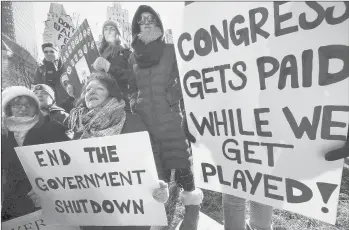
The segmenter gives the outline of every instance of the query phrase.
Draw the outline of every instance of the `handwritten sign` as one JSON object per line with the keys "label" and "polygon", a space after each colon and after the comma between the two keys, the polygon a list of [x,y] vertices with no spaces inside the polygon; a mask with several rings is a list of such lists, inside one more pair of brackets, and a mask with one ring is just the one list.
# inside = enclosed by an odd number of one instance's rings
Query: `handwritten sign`
{"label": "handwritten sign", "polygon": [[90,28],[86,19],[79,27],[75,33],[72,37],[68,42],[65,48],[61,50],[60,56],[62,57],[63,64],[66,71],[70,80],[74,87],[74,95],[77,99],[80,95],[81,89],[88,76],[92,73],[92,65],[95,60],[100,56]]}
{"label": "handwritten sign", "polygon": [[[143,132],[113,136],[73,141],[15,148],[35,192],[39,195],[47,222],[51,224],[64,224],[84,226],[120,226],[167,225],[166,213],[163,204],[157,202],[152,196],[153,190],[159,187],[157,174],[148,133]],[[138,140],[136,145],[130,140]]]}
{"label": "handwritten sign", "polygon": [[17,218],[5,222],[1,222],[2,230],[33,230],[80,230],[80,227],[75,226],[67,226],[51,225],[47,225],[46,221],[42,213],[42,209],[38,211],[34,212],[24,216]]}
{"label": "handwritten sign", "polygon": [[64,47],[75,32],[75,28],[72,21],[71,17],[69,15],[65,15],[61,14],[63,15],[55,15],[52,19],[45,22],[45,30],[43,35],[43,39],[44,43],[48,43],[47,42],[51,43],[55,46],[60,50],[64,48]]}
{"label": "handwritten sign", "polygon": [[297,213],[334,224],[336,219],[337,206],[341,180],[343,161],[328,162],[323,158],[326,152],[344,144],[348,128],[349,96],[349,11],[347,2],[227,2],[213,3],[196,2],[184,7],[183,15],[176,17],[182,20],[174,30],[176,51],[190,132],[197,137],[197,143],[193,145],[194,171],[198,186],[211,190],[233,195]]}

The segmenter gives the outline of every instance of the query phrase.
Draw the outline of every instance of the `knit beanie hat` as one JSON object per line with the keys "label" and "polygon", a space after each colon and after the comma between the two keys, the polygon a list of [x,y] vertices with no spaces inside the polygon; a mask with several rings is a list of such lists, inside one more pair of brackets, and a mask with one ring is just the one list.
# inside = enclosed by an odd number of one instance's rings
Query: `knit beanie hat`
{"label": "knit beanie hat", "polygon": [[39,108],[39,101],[37,97],[34,93],[34,92],[27,88],[22,86],[13,86],[6,88],[2,93],[2,111],[5,112],[5,110],[9,102],[13,99],[19,96],[27,96],[33,99],[36,103],[38,108]]}
{"label": "knit beanie hat", "polygon": [[48,93],[53,100],[55,101],[55,94],[52,88],[49,86],[45,84],[38,84],[34,86],[33,91],[34,93],[37,90],[42,90]]}
{"label": "knit beanie hat", "polygon": [[53,45],[52,43],[44,43],[42,46],[42,50],[44,53],[44,49],[48,47],[53,49],[56,50],[56,49]]}
{"label": "knit beanie hat", "polygon": [[121,34],[117,24],[115,24],[117,23],[111,20],[107,20],[103,25],[102,30],[102,34],[104,38],[104,29],[106,26],[110,26],[114,27],[117,33],[117,34],[121,36]]}

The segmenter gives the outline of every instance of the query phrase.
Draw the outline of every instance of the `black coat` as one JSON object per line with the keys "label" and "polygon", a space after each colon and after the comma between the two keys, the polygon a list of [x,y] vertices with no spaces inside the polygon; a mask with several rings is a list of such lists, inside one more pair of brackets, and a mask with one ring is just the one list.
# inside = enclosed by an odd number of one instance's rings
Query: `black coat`
{"label": "black coat", "polygon": [[[2,221],[6,221],[15,218],[28,214],[36,210],[33,203],[27,194],[32,188],[18,157],[14,149],[18,145],[13,133],[9,131],[7,135],[3,134],[2,137],[2,141],[1,152],[2,162],[1,166],[3,175],[3,185],[2,189],[3,195],[3,202],[1,216],[2,214]],[[65,141],[69,140],[65,133],[65,128],[60,124],[53,122],[48,122],[41,118],[40,120],[33,128],[29,130],[23,142],[23,146],[27,146]]]}
{"label": "black coat", "polygon": [[60,78],[62,74],[63,70],[63,68],[62,64],[60,60],[55,61],[54,63],[43,60],[42,64],[38,67],[35,73],[33,85],[41,84],[45,84],[48,85],[54,90],[55,94],[55,98],[58,105],[62,105],[61,104],[68,96],[68,95],[65,90],[62,86],[60,82]]}

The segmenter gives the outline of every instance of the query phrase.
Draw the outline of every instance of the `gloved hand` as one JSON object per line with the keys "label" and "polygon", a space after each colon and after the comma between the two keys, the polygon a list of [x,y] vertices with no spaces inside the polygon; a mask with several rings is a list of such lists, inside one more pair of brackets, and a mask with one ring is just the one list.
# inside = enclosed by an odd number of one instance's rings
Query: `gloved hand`
{"label": "gloved hand", "polygon": [[184,113],[181,125],[182,129],[183,129],[186,136],[188,140],[192,143],[196,143],[196,138],[191,134],[189,130],[187,121],[185,113]]}
{"label": "gloved hand", "polygon": [[36,208],[37,206],[37,208],[41,207],[41,204],[39,196],[32,190],[27,194],[33,202]]}
{"label": "gloved hand", "polygon": [[103,71],[108,72],[110,68],[110,64],[111,65],[109,61],[104,58],[100,57],[98,57],[92,65],[95,70],[100,71],[105,70]]}
{"label": "gloved hand", "polygon": [[160,188],[158,188],[154,189],[152,194],[154,199],[158,202],[161,203],[166,203],[169,197],[169,193],[168,184],[165,182],[161,180],[159,180],[159,182]]}
{"label": "gloved hand", "polygon": [[347,140],[345,144],[342,148],[336,149],[329,152],[325,155],[325,159],[328,161],[333,161],[341,159],[348,157],[349,157],[349,129],[348,131],[348,135]]}

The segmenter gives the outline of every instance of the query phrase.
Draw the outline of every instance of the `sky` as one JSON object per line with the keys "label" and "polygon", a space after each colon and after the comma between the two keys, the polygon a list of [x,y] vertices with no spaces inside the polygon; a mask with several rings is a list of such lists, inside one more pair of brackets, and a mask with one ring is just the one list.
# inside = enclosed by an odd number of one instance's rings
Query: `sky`
{"label": "sky", "polygon": [[[112,6],[113,2],[55,2],[63,5],[67,14],[71,15],[72,17],[74,13],[79,14],[79,23],[80,23],[87,19],[92,31],[95,40],[97,41],[100,34],[102,30],[102,24],[106,21],[107,15],[107,6]],[[129,22],[132,22],[132,18],[135,12],[140,5],[148,5],[152,7],[156,11],[160,14],[165,29],[170,29],[176,21],[176,12],[180,11],[184,6],[184,2],[120,2],[123,9],[127,9],[129,12]],[[45,26],[43,22],[47,20],[47,14],[49,10],[51,2],[33,2],[34,14],[35,25],[36,33],[36,38],[39,54],[39,60],[43,59],[43,55],[41,51],[41,45],[43,41],[43,34]]]}

